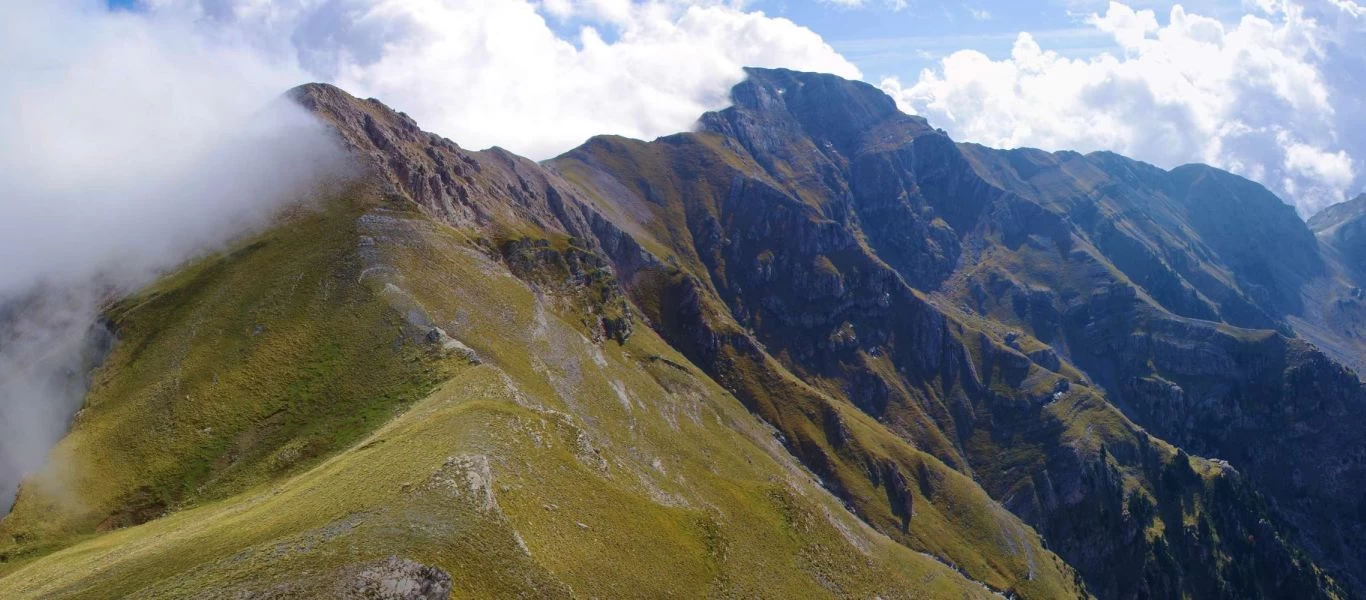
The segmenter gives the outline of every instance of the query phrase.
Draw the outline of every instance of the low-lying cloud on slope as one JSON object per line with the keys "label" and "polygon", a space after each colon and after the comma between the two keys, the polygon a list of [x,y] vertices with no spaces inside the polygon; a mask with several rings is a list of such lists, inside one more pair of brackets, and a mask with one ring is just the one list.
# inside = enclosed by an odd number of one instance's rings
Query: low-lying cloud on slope
{"label": "low-lying cloud on slope", "polygon": [[300,198],[321,180],[341,173],[344,163],[329,134],[300,108],[277,97],[300,76],[289,67],[268,63],[234,42],[204,36],[190,24],[108,13],[100,3],[50,2],[8,7],[0,32],[0,140],[0,334],[0,512],[7,510],[19,477],[38,468],[83,399],[85,372],[100,340],[94,325],[101,301],[148,283],[156,274],[266,222],[287,202]]}
{"label": "low-lying cloud on slope", "polygon": [[474,148],[496,144],[543,159],[603,132],[649,138],[690,128],[702,111],[726,105],[728,89],[743,77],[742,66],[787,66],[857,77],[859,72],[808,29],[722,1],[529,0],[144,0],[112,12],[106,0],[54,0],[9,7],[0,26],[0,164],[0,435],[0,514],[7,510],[19,478],[39,468],[83,399],[85,372],[101,341],[96,319],[101,302],[148,283],[155,275],[269,221],[276,210],[337,169],[339,154],[321,128],[293,105],[275,100],[286,88],[310,80],[330,81],[360,95],[376,96],[412,114],[425,125]]}

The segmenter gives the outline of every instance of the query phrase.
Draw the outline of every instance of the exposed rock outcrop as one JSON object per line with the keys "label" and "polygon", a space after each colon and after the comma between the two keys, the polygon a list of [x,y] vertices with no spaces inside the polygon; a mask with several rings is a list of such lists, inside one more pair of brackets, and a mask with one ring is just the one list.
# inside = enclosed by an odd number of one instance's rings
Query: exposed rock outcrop
{"label": "exposed rock outcrop", "polygon": [[443,570],[398,557],[392,556],[384,560],[349,568],[334,588],[335,598],[346,600],[446,600],[450,597],[452,586],[451,576]]}

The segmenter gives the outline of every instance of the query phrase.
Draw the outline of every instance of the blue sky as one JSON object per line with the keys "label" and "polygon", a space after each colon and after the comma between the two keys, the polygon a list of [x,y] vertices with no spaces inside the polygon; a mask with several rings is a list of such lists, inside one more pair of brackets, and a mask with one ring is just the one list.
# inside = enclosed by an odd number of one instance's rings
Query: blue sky
{"label": "blue sky", "polygon": [[[846,7],[819,0],[756,0],[750,5],[771,15],[786,17],[819,33],[830,45],[861,68],[866,78],[876,80],[886,76],[915,77],[923,68],[933,66],[944,56],[969,47],[996,59],[1008,56],[1018,33],[1029,31],[1041,45],[1070,57],[1087,57],[1120,50],[1111,37],[1084,25],[1085,16],[1106,11],[1107,0],[1046,0],[1034,3],[1015,0],[908,0],[906,8],[896,9],[878,0],[865,0],[865,6]],[[1188,10],[1234,23],[1244,14],[1241,0],[1188,0],[1180,3]],[[1141,0],[1127,3],[1132,7],[1156,9],[1161,17],[1174,3]]]}
{"label": "blue sky", "polygon": [[[745,7],[776,17],[785,18],[816,32],[873,81],[889,75],[910,78],[952,52],[970,47],[997,59],[1008,55],[1019,31],[1030,31],[1039,41],[1067,56],[1084,57],[1118,49],[1110,37],[1082,25],[1082,18],[1106,8],[1106,0],[1045,0],[1038,2],[999,0],[962,1],[952,0],[905,0],[905,6],[898,8],[892,0],[863,0],[859,6],[847,6],[835,0],[747,0]],[[1241,13],[1239,0],[1198,0],[1182,3],[1235,20]],[[577,28],[592,22],[576,19],[562,22],[550,17],[550,25],[567,39],[574,39]],[[1135,7],[1151,4],[1166,9],[1171,4],[1147,1],[1131,2]],[[601,29],[609,41],[614,33],[610,26]],[[128,2],[132,0],[109,0],[113,2]]]}
{"label": "blue sky", "polygon": [[1006,57],[1019,31],[1029,31],[1042,41],[1047,39],[1051,46],[1075,55],[1091,55],[1115,48],[1109,37],[1079,25],[1081,4],[1044,3],[1040,4],[994,0],[967,3],[950,1],[921,0],[897,11],[877,6],[846,8],[810,0],[766,0],[754,4],[770,14],[787,17],[816,31],[871,78],[892,75],[910,77],[949,53],[966,48],[976,49],[994,58]]}
{"label": "blue sky", "polygon": [[[1105,11],[1107,0],[1047,0],[1026,3],[1016,0],[906,0],[906,6],[897,9],[891,0],[866,0],[862,6],[845,6],[829,0],[750,0],[746,6],[772,16],[787,18],[818,33],[839,52],[859,67],[867,79],[878,79],[887,76],[912,77],[954,51],[970,47],[998,60],[1008,55],[1019,31],[1029,31],[1040,43],[1068,57],[1087,57],[1119,50],[1110,37],[1081,23],[1088,14]],[[1187,0],[1180,4],[1195,12],[1232,23],[1243,15],[1241,0]],[[1172,3],[1141,0],[1128,3],[1137,8],[1169,9]],[[551,19],[551,25],[569,39],[580,22],[558,23]],[[111,9],[134,9],[138,0],[106,0]],[[611,39],[611,28],[604,28],[605,37]]]}

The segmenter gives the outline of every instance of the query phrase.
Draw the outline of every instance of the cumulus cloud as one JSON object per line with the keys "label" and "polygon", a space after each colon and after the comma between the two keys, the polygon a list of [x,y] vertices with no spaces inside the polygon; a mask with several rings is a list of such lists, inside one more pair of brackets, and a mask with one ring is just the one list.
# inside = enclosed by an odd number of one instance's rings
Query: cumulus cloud
{"label": "cumulus cloud", "polygon": [[10,6],[0,29],[0,143],[0,285],[0,513],[8,507],[19,477],[38,468],[83,397],[84,372],[99,339],[95,318],[102,302],[148,282],[158,273],[268,221],[280,207],[343,171],[342,155],[324,130],[299,108],[277,97],[299,74],[291,67],[261,60],[257,53],[231,40],[206,36],[191,23],[107,11],[103,3],[64,0]]}
{"label": "cumulus cloud", "polygon": [[1166,167],[1199,161],[1235,171],[1267,185],[1306,215],[1359,190],[1366,179],[1366,137],[1355,132],[1363,123],[1360,49],[1365,43],[1358,12],[1350,0],[1309,7],[1290,2],[1264,0],[1236,23],[1228,24],[1173,6],[1162,25],[1157,14],[1112,1],[1105,12],[1085,19],[1089,26],[1112,37],[1119,51],[1077,60],[1043,48],[1027,33],[1020,33],[1009,56],[997,61],[971,49],[953,53],[909,84],[890,77],[880,83],[908,112],[920,113],[958,138],[1000,147],[1034,146],[1050,150],[1112,150]]}
{"label": "cumulus cloud", "polygon": [[[472,148],[498,145],[540,160],[570,149],[593,135],[609,133],[646,139],[690,128],[701,113],[727,104],[729,88],[743,78],[744,66],[781,66],[858,77],[861,73],[813,32],[786,19],[771,17],[733,2],[666,0],[499,0],[284,0],[265,7],[250,0],[155,0],[153,11],[190,13],[228,35],[251,40],[281,56],[294,58],[311,77],[332,82],[357,95],[373,96],[412,115],[420,124]],[[576,28],[572,36],[556,34],[563,27]]]}

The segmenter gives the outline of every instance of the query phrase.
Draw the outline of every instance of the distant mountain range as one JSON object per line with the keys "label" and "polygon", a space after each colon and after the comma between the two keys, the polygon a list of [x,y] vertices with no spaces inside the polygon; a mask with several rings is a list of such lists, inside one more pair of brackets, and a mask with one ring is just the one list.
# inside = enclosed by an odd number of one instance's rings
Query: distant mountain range
{"label": "distant mountain range", "polygon": [[31,477],[0,527],[0,595],[7,597],[664,597],[916,597],[1279,598],[1366,597],[1366,237],[1366,196],[1329,208],[1306,222],[1263,186],[1206,165],[1162,169],[1113,154],[1003,150],[956,142],[870,85],[821,74],[751,68],[726,109],[701,116],[698,130],[647,142],[605,135],[541,164],[496,148],[472,153],[381,104],[320,83],[292,89],[288,96],[333,127],[364,175],[231,250],[199,261],[107,309],[117,342],[94,375],[86,406],[54,453],[62,490]]}

